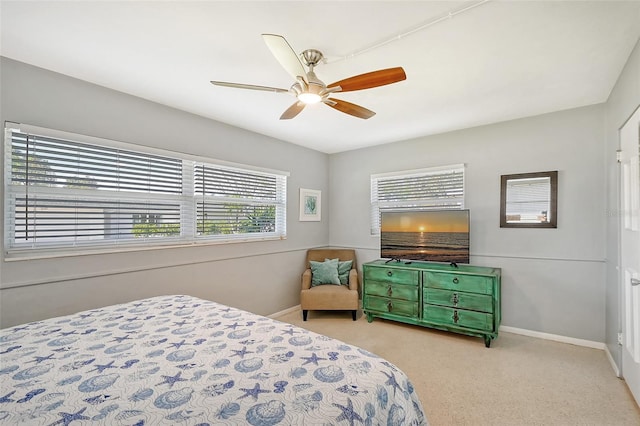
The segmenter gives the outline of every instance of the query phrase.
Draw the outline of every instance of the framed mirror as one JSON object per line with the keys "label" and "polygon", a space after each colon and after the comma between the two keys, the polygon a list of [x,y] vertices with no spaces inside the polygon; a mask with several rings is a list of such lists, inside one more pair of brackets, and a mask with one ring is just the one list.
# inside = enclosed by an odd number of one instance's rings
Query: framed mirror
{"label": "framed mirror", "polygon": [[503,175],[501,177],[501,192],[500,227],[505,228],[557,228],[557,171]]}

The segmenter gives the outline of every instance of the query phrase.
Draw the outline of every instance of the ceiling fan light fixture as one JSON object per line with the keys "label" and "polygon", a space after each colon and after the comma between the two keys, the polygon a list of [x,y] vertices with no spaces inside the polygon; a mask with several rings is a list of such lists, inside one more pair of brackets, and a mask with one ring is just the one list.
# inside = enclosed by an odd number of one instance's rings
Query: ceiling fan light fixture
{"label": "ceiling fan light fixture", "polygon": [[303,93],[300,93],[297,98],[302,102],[306,104],[314,104],[318,103],[322,100],[321,96],[315,93],[307,92]]}
{"label": "ceiling fan light fixture", "polygon": [[298,92],[297,95],[298,100],[306,104],[315,104],[321,102],[323,97],[323,91],[325,88],[325,86],[311,71],[308,75],[309,82],[305,90]]}

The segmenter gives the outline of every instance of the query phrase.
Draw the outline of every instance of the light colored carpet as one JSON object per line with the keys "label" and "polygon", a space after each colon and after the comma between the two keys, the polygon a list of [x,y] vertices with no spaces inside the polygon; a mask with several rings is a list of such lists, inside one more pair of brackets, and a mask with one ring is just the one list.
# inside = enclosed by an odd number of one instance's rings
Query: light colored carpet
{"label": "light colored carpet", "polygon": [[633,399],[625,383],[616,377],[604,351],[502,332],[488,350],[481,339],[377,319],[369,324],[360,310],[357,321],[351,321],[351,312],[311,311],[307,322],[303,322],[301,313],[297,310],[274,318],[366,349],[392,362],[408,375],[421,399],[430,424],[434,426],[447,425],[640,425],[640,409]]}

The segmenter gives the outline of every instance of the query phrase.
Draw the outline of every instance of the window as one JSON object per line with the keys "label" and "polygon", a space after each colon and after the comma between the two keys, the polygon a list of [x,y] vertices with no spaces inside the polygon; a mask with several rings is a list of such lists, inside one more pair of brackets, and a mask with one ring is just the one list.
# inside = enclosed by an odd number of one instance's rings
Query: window
{"label": "window", "polygon": [[196,223],[196,234],[200,237],[207,237],[220,236],[225,239],[236,235],[242,238],[248,234],[271,234],[285,228],[286,224],[284,220],[286,203],[280,201],[286,192],[286,180],[276,175],[270,174],[258,174],[254,172],[240,170],[202,163],[197,163],[195,169]]}
{"label": "window", "polygon": [[541,228],[557,228],[557,171],[505,175],[501,176],[501,196],[500,227]]}
{"label": "window", "polygon": [[464,209],[464,164],[448,166],[372,175],[371,180],[371,235],[380,235],[380,211],[387,211],[445,209]]}
{"label": "window", "polygon": [[96,247],[169,244],[185,244],[197,242],[284,238],[286,234],[286,173],[215,162],[203,162],[201,158],[121,143],[21,125],[5,129],[5,245],[8,254]]}

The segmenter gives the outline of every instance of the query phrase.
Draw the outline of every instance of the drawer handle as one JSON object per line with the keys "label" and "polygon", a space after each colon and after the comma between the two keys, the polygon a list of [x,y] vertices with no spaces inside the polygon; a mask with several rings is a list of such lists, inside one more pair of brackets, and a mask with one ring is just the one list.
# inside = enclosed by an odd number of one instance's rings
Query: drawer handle
{"label": "drawer handle", "polygon": [[389,285],[388,290],[387,292],[388,296],[392,296],[393,290],[392,292],[392,287],[390,286]]}
{"label": "drawer handle", "polygon": [[459,297],[457,293],[454,293],[452,299],[452,303],[455,305],[457,305],[459,301]]}
{"label": "drawer handle", "polygon": [[453,282],[454,284],[458,284],[459,282],[458,278],[456,277],[454,277]]}
{"label": "drawer handle", "polygon": [[459,317],[458,312],[459,311],[455,310],[452,318],[453,318],[454,323],[457,323],[459,321]]}
{"label": "drawer handle", "polygon": [[393,307],[393,306],[391,302],[388,302],[387,307],[389,312],[391,312]]}
{"label": "drawer handle", "polygon": [[393,273],[391,272],[393,271],[388,271],[387,274],[390,278],[391,277]]}

